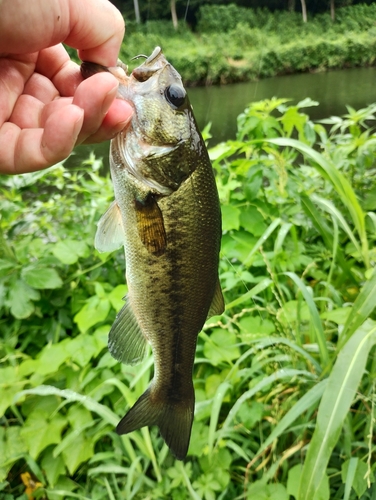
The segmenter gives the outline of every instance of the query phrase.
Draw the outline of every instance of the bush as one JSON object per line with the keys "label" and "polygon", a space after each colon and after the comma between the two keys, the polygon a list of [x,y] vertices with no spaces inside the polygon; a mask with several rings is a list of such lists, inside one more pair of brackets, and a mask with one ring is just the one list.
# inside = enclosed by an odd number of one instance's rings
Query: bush
{"label": "bush", "polygon": [[[272,76],[279,74],[320,69],[374,64],[376,37],[375,33],[376,9],[373,5],[365,6],[359,5],[337,9],[337,21],[333,23],[328,13],[319,15],[303,24],[300,14],[283,11],[277,11],[272,13],[265,9],[241,8],[229,3],[229,5],[205,5],[201,7],[199,33],[193,34],[184,23],[179,23],[179,29],[176,33],[169,21],[151,21],[143,25],[135,27],[131,26],[121,50],[121,58],[128,63],[133,56],[142,53],[149,55],[156,45],[160,45],[169,59],[181,74],[185,83],[191,85],[224,83],[248,80]],[[133,60],[130,64],[131,69],[140,63]]]}
{"label": "bush", "polygon": [[210,151],[222,206],[223,232],[220,278],[226,301],[226,313],[209,321],[199,336],[194,374],[197,403],[191,443],[186,463],[175,462],[153,427],[119,437],[113,430],[119,419],[145,389],[151,376],[152,357],[137,367],[122,366],[108,355],[107,335],[126,290],[122,252],[99,254],[92,248],[96,222],[113,197],[110,179],[100,175],[101,162],[93,157],[74,170],[58,165],[48,171],[10,178],[1,177],[0,232],[0,388],[0,489],[3,500],[19,499],[26,490],[33,497],[63,498],[133,498],[137,499],[184,498],[210,498],[265,497],[302,500],[311,500],[316,489],[323,500],[343,498],[344,488],[355,497],[371,498],[375,471],[374,428],[376,316],[375,309],[376,271],[375,133],[367,124],[375,120],[376,105],[357,111],[349,108],[347,116],[324,120],[327,127],[312,123],[302,109],[316,104],[308,99],[292,107],[282,98],[253,103],[239,116],[237,140],[218,145]]}

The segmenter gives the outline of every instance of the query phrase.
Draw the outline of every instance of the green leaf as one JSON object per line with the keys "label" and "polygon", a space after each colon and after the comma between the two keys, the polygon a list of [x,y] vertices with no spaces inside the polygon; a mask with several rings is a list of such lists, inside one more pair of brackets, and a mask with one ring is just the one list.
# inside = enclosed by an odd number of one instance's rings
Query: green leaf
{"label": "green leaf", "polygon": [[46,476],[50,487],[54,487],[56,484],[60,475],[65,475],[66,471],[63,460],[61,456],[54,457],[51,450],[47,450],[43,457],[42,462],[41,460],[41,465]]}
{"label": "green leaf", "polygon": [[289,496],[285,487],[281,484],[265,484],[263,480],[260,480],[253,483],[248,487],[247,494],[247,500],[289,500]]}
{"label": "green leaf", "polygon": [[350,183],[340,170],[337,169],[334,163],[312,148],[297,140],[288,138],[267,139],[268,142],[281,146],[291,147],[299,151],[313,161],[313,165],[324,178],[330,181],[340,197],[342,202],[347,208],[351,216],[352,221],[356,228],[361,242],[362,250],[362,255],[364,259],[366,267],[369,267],[368,243],[365,226],[365,214],[360,205],[355,192]]}
{"label": "green leaf", "polygon": [[362,378],[370,349],[376,342],[376,323],[368,319],[353,335],[340,352],[331,373],[319,407],[316,427],[309,446],[303,469],[298,500],[310,500],[314,498],[317,487],[323,480],[326,473],[326,467],[334,447],[339,437],[343,424]]}
{"label": "green leaf", "polygon": [[239,348],[236,344],[237,340],[235,334],[226,330],[217,328],[212,331],[212,333],[204,345],[204,355],[211,361],[214,366],[216,366],[223,362],[230,362],[240,356],[240,352]]}
{"label": "green leaf", "polygon": [[78,363],[82,367],[87,366],[92,358],[97,356],[102,350],[103,346],[97,339],[94,335],[85,334],[81,334],[76,337],[68,342],[65,346],[65,351],[71,354],[72,360]]}
{"label": "green leaf", "polygon": [[74,240],[70,239],[60,240],[60,241],[54,245],[52,252],[62,263],[70,265],[76,263],[80,257],[86,256],[88,249],[87,245],[82,241]]}
{"label": "green leaf", "polygon": [[83,307],[74,317],[74,321],[76,322],[81,333],[84,333],[96,324],[105,320],[109,312],[111,306],[109,300],[102,298],[102,299],[97,296],[92,296]]}
{"label": "green leaf", "polygon": [[298,464],[289,469],[288,473],[287,486],[287,490],[288,494],[292,496],[296,499],[298,498],[299,487],[300,483],[300,479],[302,471],[302,465]]}
{"label": "green leaf", "polygon": [[38,266],[29,266],[21,270],[21,275],[27,284],[32,287],[38,289],[53,289],[61,287],[63,283],[60,277],[55,269],[46,267]]}
{"label": "green leaf", "polygon": [[318,402],[321,398],[327,384],[327,379],[324,379],[316,384],[304,394],[282,418],[274,428],[257,452],[259,456],[263,453],[263,451],[288,429],[289,426],[306,411],[318,404]]}
{"label": "green leaf", "polygon": [[256,207],[252,206],[245,206],[241,211],[239,221],[240,219],[240,225],[249,232],[255,236],[260,236],[263,234],[267,227],[264,221],[263,217],[257,209]]}
{"label": "green leaf", "polygon": [[[350,498],[351,488],[353,488],[359,498],[364,494],[367,488],[367,477],[368,467],[366,463],[362,461],[357,458],[353,457],[342,464],[341,469],[341,477],[344,484],[345,482],[345,493],[344,500],[348,500]],[[373,474],[371,473],[370,479],[372,483],[374,480]]]}
{"label": "green leaf", "polygon": [[[301,464],[297,464],[289,470],[288,475],[287,488],[288,494],[293,496],[297,500],[298,498],[300,482],[302,471],[303,466]],[[330,496],[329,485],[329,480],[327,475],[325,474],[319,486],[316,488],[315,495],[311,500],[329,500]]]}
{"label": "green leaf", "polygon": [[228,231],[234,229],[238,230],[240,226],[240,216],[241,212],[238,208],[231,205],[221,205],[222,219],[222,227],[223,231]]}
{"label": "green leaf", "polygon": [[226,305],[225,309],[228,310],[243,303],[247,301],[258,294],[262,291],[269,287],[273,282],[270,278],[265,278],[259,283],[254,287],[238,298],[227,304]]}
{"label": "green leaf", "polygon": [[57,344],[49,344],[45,347],[43,349],[37,359],[37,364],[34,369],[39,374],[45,375],[56,372],[59,368],[61,364],[65,362],[70,356],[69,352],[66,350],[66,346],[69,342],[68,339],[64,341]]}
{"label": "green leaf", "polygon": [[15,267],[15,262],[13,261],[8,260],[4,259],[0,259],[0,271],[5,271],[3,270],[11,269]]}
{"label": "green leaf", "polygon": [[[66,435],[61,447],[55,449],[54,456],[59,456],[58,453],[62,452],[64,462],[72,476],[80,464],[89,460],[94,454],[94,441],[85,435],[84,428],[83,428]],[[90,421],[85,427],[91,425]]]}
{"label": "green leaf", "polygon": [[329,356],[328,349],[326,343],[326,339],[324,331],[318,311],[314,301],[312,297],[307,288],[301,279],[294,273],[286,272],[285,275],[289,277],[293,280],[300,290],[310,311],[311,318],[313,327],[314,327],[318,344],[319,346],[321,357],[324,367],[328,364],[329,360]]}
{"label": "green leaf", "polygon": [[340,307],[335,309],[321,313],[320,317],[327,320],[331,321],[339,325],[341,325],[345,324],[348,318],[352,308],[350,307]]}
{"label": "green leaf", "polygon": [[124,298],[127,293],[128,289],[127,285],[123,284],[115,287],[108,296],[108,300],[109,299],[112,306],[116,311],[120,311],[120,310],[124,305]]}
{"label": "green leaf", "polygon": [[34,311],[35,307],[31,300],[39,300],[41,294],[36,290],[27,285],[23,280],[17,280],[11,287],[9,293],[9,298],[8,303],[11,312],[13,316],[19,319],[23,319],[29,317]]}
{"label": "green leaf", "polygon": [[[4,426],[0,427],[0,481],[5,480],[7,475],[13,464],[23,456],[28,451],[27,446],[20,433],[22,428],[19,426],[14,425],[7,427]],[[5,473],[5,477],[1,475]]]}
{"label": "green leaf", "polygon": [[276,328],[274,323],[268,319],[263,319],[259,316],[243,316],[239,321],[239,325],[241,332],[240,337],[243,342],[247,342],[251,339],[262,336],[268,336],[274,333]]}
{"label": "green leaf", "polygon": [[108,423],[115,427],[118,423],[119,419],[117,415],[104,405],[97,402],[88,396],[80,394],[72,390],[67,389],[63,390],[57,388],[53,386],[42,385],[35,388],[22,391],[17,394],[17,400],[26,395],[32,394],[35,395],[46,396],[55,395],[63,398],[70,402],[77,401],[81,403],[87,409],[96,413]]}
{"label": "green leaf", "polygon": [[374,269],[371,277],[365,284],[356,299],[342,331],[339,343],[339,348],[344,345],[357,329],[370,315],[376,306],[376,269]]}
{"label": "green leaf", "polygon": [[66,426],[66,419],[56,414],[53,419],[49,420],[45,412],[39,411],[34,411],[28,417],[21,431],[21,435],[28,447],[31,457],[35,459],[37,458],[41,451],[51,444],[56,444],[60,442],[62,429]]}

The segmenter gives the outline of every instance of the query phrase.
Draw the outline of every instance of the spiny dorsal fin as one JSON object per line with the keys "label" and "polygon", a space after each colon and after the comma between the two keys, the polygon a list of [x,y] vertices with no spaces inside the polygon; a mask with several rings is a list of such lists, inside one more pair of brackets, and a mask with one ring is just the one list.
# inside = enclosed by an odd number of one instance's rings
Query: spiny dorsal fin
{"label": "spiny dorsal fin", "polygon": [[142,331],[135,316],[129,301],[126,297],[126,303],[118,314],[112,327],[109,334],[108,344],[111,355],[117,360],[123,363],[132,365],[141,362],[145,354],[147,340]]}
{"label": "spiny dorsal fin", "polygon": [[224,312],[225,308],[225,305],[223,296],[219,280],[218,278],[217,282],[213,299],[208,313],[207,318],[208,319],[213,316],[220,315]]}
{"label": "spiny dorsal fin", "polygon": [[94,245],[99,252],[111,252],[121,247],[124,243],[124,231],[121,216],[121,212],[115,200],[98,222]]}
{"label": "spiny dorsal fin", "polygon": [[144,245],[151,254],[158,256],[162,255],[166,248],[167,243],[166,234],[164,226],[163,216],[158,204],[153,195],[149,195],[144,201],[135,200],[135,204],[137,221],[138,232],[141,240]]}

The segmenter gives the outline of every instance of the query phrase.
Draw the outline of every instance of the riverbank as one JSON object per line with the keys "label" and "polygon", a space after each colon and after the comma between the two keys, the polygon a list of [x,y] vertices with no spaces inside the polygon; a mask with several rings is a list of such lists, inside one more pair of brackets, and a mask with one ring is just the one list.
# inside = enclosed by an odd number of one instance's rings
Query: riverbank
{"label": "riverbank", "polygon": [[[329,14],[321,14],[303,24],[299,14],[281,11],[273,13],[265,10],[256,11],[252,9],[230,6],[206,6],[202,13],[202,19],[198,26],[199,32],[193,33],[186,25],[180,25],[177,33],[173,29],[171,23],[153,21],[139,27],[128,22],[128,30],[121,52],[122,61],[128,61],[141,50],[146,54],[150,54],[156,45],[160,45],[167,57],[180,73],[186,85],[191,86],[253,81],[263,78],[279,75],[303,72],[324,71],[328,69],[375,65],[376,58],[376,4],[351,6],[338,9],[336,22],[332,22]],[[135,61],[133,65],[138,65],[140,61]]]}

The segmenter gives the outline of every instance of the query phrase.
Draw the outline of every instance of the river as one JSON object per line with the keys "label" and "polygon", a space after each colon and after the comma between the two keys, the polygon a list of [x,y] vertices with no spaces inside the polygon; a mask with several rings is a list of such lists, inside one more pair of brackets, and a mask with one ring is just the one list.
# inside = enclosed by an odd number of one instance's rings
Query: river
{"label": "river", "polygon": [[[315,73],[307,73],[274,77],[254,82],[215,86],[189,88],[188,92],[198,124],[201,130],[208,122],[212,122],[211,133],[213,137],[209,143],[209,147],[228,139],[235,138],[236,128],[236,118],[242,112],[249,102],[257,101],[275,96],[290,98],[293,105],[307,97],[320,102],[319,106],[307,108],[305,111],[314,121],[334,115],[342,115],[347,112],[346,104],[356,109],[361,108],[376,101],[376,67],[368,68],[357,68]],[[76,149],[76,154],[68,159],[67,165],[72,166],[82,159],[86,159],[90,151],[94,150],[96,156],[104,158],[104,163],[108,166],[108,151],[109,143],[103,143],[98,145],[82,146]]]}

